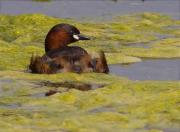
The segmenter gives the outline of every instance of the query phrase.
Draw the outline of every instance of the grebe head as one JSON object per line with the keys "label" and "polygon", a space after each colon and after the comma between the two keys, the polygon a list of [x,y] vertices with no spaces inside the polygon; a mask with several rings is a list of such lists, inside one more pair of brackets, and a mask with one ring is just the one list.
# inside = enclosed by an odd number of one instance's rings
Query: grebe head
{"label": "grebe head", "polygon": [[45,40],[45,51],[47,52],[53,49],[57,49],[63,47],[64,47],[69,44],[80,40],[89,40],[89,38],[80,34],[80,31],[75,27],[69,24],[57,24],[59,25],[55,25],[48,33]]}

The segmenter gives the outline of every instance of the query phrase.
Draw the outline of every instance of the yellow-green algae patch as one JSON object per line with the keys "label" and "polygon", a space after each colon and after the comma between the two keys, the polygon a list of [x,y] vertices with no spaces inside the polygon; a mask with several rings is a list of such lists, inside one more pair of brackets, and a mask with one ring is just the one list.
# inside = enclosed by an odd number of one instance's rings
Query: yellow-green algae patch
{"label": "yellow-green algae patch", "polygon": [[[172,81],[161,82],[155,81],[143,81],[145,82],[132,81],[122,78],[110,75],[98,74],[93,73],[85,74],[71,74],[73,73],[50,75],[36,75],[20,72],[8,71],[10,72],[3,71],[5,72],[0,72],[1,79],[0,80],[1,85],[0,104],[0,124],[1,130],[10,131],[14,130],[19,131],[26,129],[30,131],[88,131],[129,131],[163,131],[167,129],[171,131],[174,131],[179,129],[180,120],[178,115],[180,114],[179,108],[180,82]],[[82,91],[71,89],[68,92],[58,93],[51,96],[44,96],[45,92],[54,88],[45,86],[38,85],[39,82],[47,80],[53,82],[60,82],[65,80],[74,81],[80,81],[84,82],[106,84],[103,88],[87,91]],[[60,86],[58,89],[62,89]]]}
{"label": "yellow-green algae patch", "polygon": [[[75,25],[84,34],[91,37],[92,41],[80,42],[71,45],[80,46],[91,52],[92,51],[104,50],[107,54],[108,63],[126,63],[137,62],[141,60],[140,57],[155,58],[174,58],[180,57],[179,51],[179,39],[178,41],[180,23],[179,20],[175,20],[166,16],[154,13],[145,13],[141,14],[122,16],[115,19],[109,22],[83,22],[75,20],[69,19],[63,19],[50,17],[40,14],[31,14],[12,16],[4,15],[0,15],[0,57],[0,69],[3,70],[23,70],[27,67],[28,63],[28,59],[33,53],[44,54],[44,40],[46,35],[50,28],[56,24],[61,23],[69,23]],[[133,44],[143,43],[151,47],[148,49],[141,47],[134,47],[133,48]],[[158,37],[163,35],[169,37],[162,40]],[[12,63],[13,59],[16,63]],[[112,58],[118,58],[113,60]],[[132,46],[129,46],[130,43]],[[162,44],[155,44],[160,43]]]}
{"label": "yellow-green algae patch", "polygon": [[[24,131],[31,132],[48,131],[97,132],[101,131],[106,132],[137,132],[150,132],[177,131],[180,129],[179,125],[180,121],[180,97],[180,82],[176,81],[131,81],[126,78],[103,74],[91,73],[78,74],[74,73],[65,73],[50,75],[44,75],[25,73],[31,54],[44,54],[44,38],[51,27],[59,23],[69,23],[78,27],[82,33],[92,37],[91,41],[85,41],[72,44],[83,47],[90,52],[95,52],[99,50],[104,50],[107,57],[108,63],[129,63],[141,61],[141,58],[175,58],[180,57],[180,53],[179,46],[180,42],[178,37],[179,33],[180,21],[171,19],[167,16],[154,13],[144,13],[133,15],[118,17],[110,22],[84,22],[67,19],[54,18],[39,14],[31,14],[12,16],[4,15],[0,15],[0,107],[0,130],[8,132],[17,131],[19,132]],[[59,83],[68,81],[76,83],[102,84],[105,86],[94,90],[82,91],[75,89],[70,89],[66,92],[63,87],[52,87],[44,85],[39,85],[43,82]],[[45,96],[45,93],[53,89],[63,91],[50,96]],[[142,47],[133,47],[133,44],[142,43],[149,46],[148,48]]]}

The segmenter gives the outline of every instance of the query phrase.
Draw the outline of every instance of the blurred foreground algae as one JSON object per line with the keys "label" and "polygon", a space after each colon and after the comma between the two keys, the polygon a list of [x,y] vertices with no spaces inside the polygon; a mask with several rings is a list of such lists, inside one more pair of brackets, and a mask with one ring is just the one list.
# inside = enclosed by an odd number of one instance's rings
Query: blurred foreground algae
{"label": "blurred foreground algae", "polygon": [[[1,130],[7,130],[11,131],[13,130],[22,131],[23,129],[27,129],[31,131],[59,131],[63,130],[70,131],[116,131],[120,130],[125,131],[152,131],[150,130],[162,131],[166,129],[175,130],[179,129],[179,115],[180,113],[178,103],[179,105],[179,99],[180,89],[179,91],[180,82],[170,81],[163,82],[149,81],[131,81],[124,78],[116,77],[116,76],[91,73],[81,75],[68,73],[67,74],[45,75],[44,76],[38,75],[32,75],[27,73],[13,72],[7,72],[5,71],[0,73],[1,78],[0,80],[1,84],[0,105]],[[82,91],[74,89],[71,89],[67,92],[57,93],[51,96],[42,96],[41,93],[45,93],[48,89],[52,89],[52,87],[38,85],[38,82],[48,80],[52,82],[59,82],[64,80],[62,79],[68,79],[75,82],[80,80],[83,82],[106,84],[103,88],[86,91]],[[18,76],[12,77],[11,73]],[[62,87],[55,88],[61,90]],[[98,75],[98,80],[96,79]]]}

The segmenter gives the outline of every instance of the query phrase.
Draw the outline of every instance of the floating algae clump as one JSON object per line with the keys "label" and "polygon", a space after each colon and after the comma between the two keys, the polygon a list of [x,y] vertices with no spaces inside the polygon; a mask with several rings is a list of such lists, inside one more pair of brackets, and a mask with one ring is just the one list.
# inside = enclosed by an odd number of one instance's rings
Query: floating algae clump
{"label": "floating algae clump", "polygon": [[[98,22],[83,22],[67,19],[54,18],[39,14],[31,14],[12,16],[4,15],[0,15],[0,51],[2,50],[5,52],[1,52],[1,63],[0,68],[1,70],[6,69],[12,70],[16,69],[21,70],[25,69],[28,64],[28,58],[34,53],[38,53],[43,54],[44,42],[45,37],[50,28],[56,24],[61,23],[72,23],[76,26],[85,34],[89,35],[92,39],[92,41],[83,42],[79,42],[74,44],[82,47],[89,51],[94,51],[103,50],[109,53],[107,59],[109,63],[123,63],[136,62],[140,61],[141,57],[153,58],[166,58],[179,57],[178,53],[179,49],[178,47],[173,45],[178,45],[179,41],[176,41],[178,36],[179,30],[178,28],[172,28],[180,26],[179,20],[174,20],[166,16],[154,13],[145,13],[143,14],[124,16],[118,17],[110,22],[96,23]],[[159,45],[155,44],[153,46],[154,41],[160,42],[162,38],[159,38],[159,36],[163,36],[167,38],[161,41],[166,42],[170,44]],[[132,46],[139,43],[144,43],[144,45],[148,45],[152,48],[146,49],[142,47],[137,48]],[[117,59],[112,61],[111,56],[116,55],[113,53],[117,53],[116,56]],[[15,60],[16,62],[14,66],[9,66],[12,65],[12,60]],[[4,51],[6,47],[8,51]],[[131,43],[132,47],[128,45]],[[170,38],[173,41],[169,41]],[[132,58],[134,57],[138,57],[140,58]]]}
{"label": "floating algae clump", "polygon": [[[89,35],[92,39],[92,41],[74,43],[73,45],[81,46],[90,52],[101,50],[105,51],[107,57],[108,63],[132,63],[141,61],[141,58],[169,58],[180,57],[179,52],[179,29],[174,27],[180,27],[180,20],[174,20],[166,16],[154,13],[145,13],[143,14],[132,15],[119,17],[109,22],[98,23],[92,22],[83,22],[67,19],[54,18],[39,14],[31,14],[12,16],[4,15],[0,15],[0,107],[0,130],[3,131],[41,131],[66,131],[79,132],[83,131],[96,132],[100,131],[111,132],[121,131],[125,132],[138,131],[154,132],[167,131],[177,131],[180,129],[179,125],[180,121],[179,97],[180,93],[179,89],[180,83],[177,81],[131,81],[125,78],[109,75],[93,73],[85,73],[81,74],[69,73],[63,73],[51,75],[41,75],[22,72],[26,69],[32,54],[44,55],[44,38],[51,27],[59,23],[73,23],[85,34]],[[82,87],[87,85],[76,85],[78,84],[87,84],[92,86],[95,84],[102,87],[95,87],[86,91],[82,91]],[[143,47],[136,47],[132,46],[140,43],[149,46],[148,48]],[[51,90],[59,92],[46,97],[46,93]],[[66,84],[68,81],[70,84]]]}
{"label": "floating algae clump", "polygon": [[[110,75],[96,74],[85,74],[81,75],[77,74],[61,74],[45,76],[26,74],[28,73],[12,72],[0,72],[1,93],[0,96],[1,100],[0,103],[1,111],[0,109],[1,129],[11,131],[15,128],[18,132],[24,128],[27,128],[32,131],[40,131],[38,130],[47,131],[59,130],[74,131],[118,131],[120,130],[125,131],[142,131],[151,130],[162,131],[167,129],[172,131],[179,130],[179,116],[180,112],[178,109],[179,98],[178,97],[180,93],[179,88],[179,82],[160,82],[152,81],[136,82]],[[48,80],[54,82],[59,82],[65,77],[74,82],[81,80],[84,82],[105,84],[105,87],[87,91],[83,91],[72,89],[49,96],[44,96],[46,91],[54,88],[52,87],[39,85],[39,80],[44,81]],[[55,90],[61,90],[63,87],[56,87]],[[12,74],[17,75],[12,78]]]}

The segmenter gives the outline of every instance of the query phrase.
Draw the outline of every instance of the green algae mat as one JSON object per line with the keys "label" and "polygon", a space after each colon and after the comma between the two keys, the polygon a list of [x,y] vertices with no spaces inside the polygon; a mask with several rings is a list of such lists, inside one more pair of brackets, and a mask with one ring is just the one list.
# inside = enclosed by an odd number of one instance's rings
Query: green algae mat
{"label": "green algae mat", "polygon": [[[28,73],[27,68],[31,54],[44,54],[44,38],[51,27],[59,23],[69,23],[74,25],[79,28],[82,33],[92,38],[92,41],[79,42],[72,44],[80,46],[93,53],[99,50],[104,50],[109,64],[124,63],[133,63],[142,61],[142,58],[180,58],[180,21],[168,17],[160,14],[150,13],[122,16],[115,18],[109,22],[95,22],[77,21],[70,19],[63,19],[50,17],[39,14],[31,14],[12,16],[4,15],[0,15],[0,131],[5,132],[25,132],[23,131],[32,132],[44,132],[48,131],[59,132],[148,132],[179,132],[180,128],[180,81],[132,81],[126,78],[109,74],[87,73],[80,74],[70,73],[62,73],[51,75],[41,75]],[[53,90],[58,92],[49,96],[45,96],[48,92]],[[143,45],[137,47],[136,44]]]}

